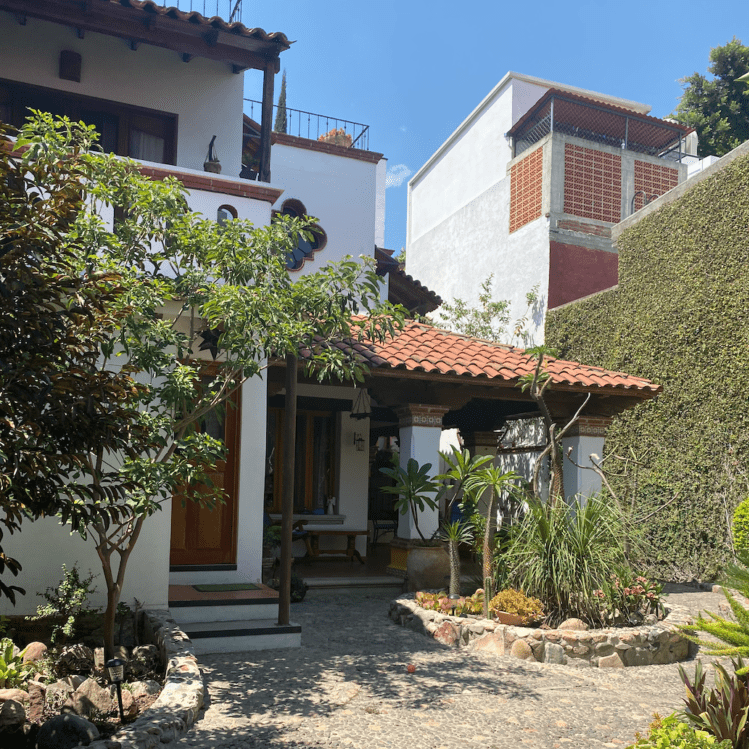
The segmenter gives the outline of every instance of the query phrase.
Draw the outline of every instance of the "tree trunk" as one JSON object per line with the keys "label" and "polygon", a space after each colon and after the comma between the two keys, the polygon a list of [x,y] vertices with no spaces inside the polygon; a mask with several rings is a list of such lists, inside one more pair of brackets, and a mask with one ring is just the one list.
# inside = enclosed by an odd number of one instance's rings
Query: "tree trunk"
{"label": "tree trunk", "polygon": [[458,541],[450,540],[449,543],[450,565],[450,587],[449,591],[450,595],[460,595],[460,561],[459,556]]}
{"label": "tree trunk", "polygon": [[482,561],[484,584],[485,584],[484,599],[484,614],[485,618],[489,618],[489,605],[491,592],[490,585],[487,585],[487,581],[491,581],[492,577],[491,552],[491,542],[496,522],[495,516],[496,512],[496,493],[492,487],[488,506],[483,546]]}

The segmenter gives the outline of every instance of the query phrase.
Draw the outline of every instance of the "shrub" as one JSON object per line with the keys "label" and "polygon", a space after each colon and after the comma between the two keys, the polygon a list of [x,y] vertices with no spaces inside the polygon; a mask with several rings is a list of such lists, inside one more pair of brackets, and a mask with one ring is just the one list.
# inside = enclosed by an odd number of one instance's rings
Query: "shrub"
{"label": "shrub", "polygon": [[696,664],[694,680],[690,680],[683,668],[679,666],[680,675],[686,687],[687,695],[685,699],[686,708],[681,715],[697,728],[710,733],[720,740],[729,740],[729,746],[735,749],[746,749],[749,744],[749,725],[747,721],[747,711],[749,704],[749,674],[740,675],[736,672],[746,670],[742,659],[739,655],[737,660],[732,660],[734,672],[730,674],[720,663],[714,663],[715,673],[715,685],[711,689],[705,685],[705,675],[700,660]]}
{"label": "shrub", "polygon": [[512,584],[529,595],[540,599],[544,605],[549,623],[553,625],[571,617],[578,617],[592,623],[598,620],[600,608],[597,592],[624,562],[623,538],[624,534],[622,518],[616,504],[597,496],[589,498],[584,504],[575,502],[569,505],[560,500],[544,503],[532,498],[528,501],[529,509],[522,521],[515,527],[512,540],[506,553],[506,560]]}
{"label": "shrub", "polygon": [[91,574],[86,578],[82,580],[76,564],[69,571],[65,564],[62,564],[63,578],[56,588],[49,588],[43,593],[36,594],[46,599],[46,604],[38,606],[36,615],[29,617],[32,621],[51,617],[61,617],[62,623],[53,623],[51,638],[53,644],[62,636],[63,643],[68,637],[73,635],[77,621],[87,607],[88,597],[96,590],[91,585],[95,575]]}
{"label": "shrub", "polygon": [[648,737],[639,737],[635,744],[631,745],[626,749],[708,749],[731,749],[730,741],[718,741],[716,737],[705,731],[697,729],[681,721],[673,714],[665,718],[660,718],[656,713],[655,720],[651,723]]}
{"label": "shrub", "polygon": [[511,588],[498,592],[490,602],[489,607],[492,612],[501,611],[523,617],[524,623],[528,623],[540,620],[543,615],[543,608],[542,603],[538,599],[526,596],[521,592]]}
{"label": "shrub", "polygon": [[21,685],[35,668],[35,664],[23,664],[24,651],[14,655],[15,648],[14,643],[9,638],[3,638],[0,642],[0,688],[15,688]]}
{"label": "shrub", "polygon": [[663,613],[662,592],[664,586],[641,575],[636,575],[630,568],[620,568],[602,586],[595,594],[600,600],[602,621],[620,620],[625,622],[633,615],[646,615],[653,612],[660,617]]}
{"label": "shrub", "polygon": [[415,600],[418,605],[427,610],[431,610],[438,611],[445,614],[451,614],[454,610],[455,616],[468,615],[479,615],[483,613],[484,593],[483,589],[477,589],[471,597],[461,597],[457,599],[451,599],[446,592],[430,593],[420,591],[416,593]]}
{"label": "shrub", "polygon": [[734,549],[737,555],[744,555],[749,554],[749,497],[739,504],[734,512],[731,526]]}

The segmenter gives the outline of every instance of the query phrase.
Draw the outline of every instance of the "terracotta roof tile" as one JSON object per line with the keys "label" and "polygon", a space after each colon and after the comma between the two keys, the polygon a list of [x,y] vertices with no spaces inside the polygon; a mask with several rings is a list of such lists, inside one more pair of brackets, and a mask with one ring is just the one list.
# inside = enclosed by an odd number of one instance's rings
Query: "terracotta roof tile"
{"label": "terracotta roof tile", "polygon": [[[535,359],[526,355],[523,349],[468,337],[415,321],[408,321],[401,333],[383,343],[365,342],[351,346],[375,368],[401,369],[510,382],[516,382],[535,368]],[[545,368],[551,377],[552,383],[593,390],[603,388],[653,395],[661,391],[663,387],[646,379],[583,364],[546,357]]]}

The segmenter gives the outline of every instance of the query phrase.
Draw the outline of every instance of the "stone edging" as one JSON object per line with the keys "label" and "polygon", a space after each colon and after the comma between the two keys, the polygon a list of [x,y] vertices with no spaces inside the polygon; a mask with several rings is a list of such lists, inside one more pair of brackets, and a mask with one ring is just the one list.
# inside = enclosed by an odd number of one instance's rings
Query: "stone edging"
{"label": "stone edging", "polygon": [[678,625],[694,623],[686,608],[675,606],[667,607],[667,616],[657,624],[626,628],[614,628],[587,630],[549,630],[503,625],[491,620],[456,617],[425,609],[417,605],[412,594],[406,594],[390,603],[389,617],[396,623],[432,637],[439,642],[450,647],[468,647],[499,655],[509,654],[527,660],[583,667],[619,667],[673,663],[684,660],[689,656],[690,642],[678,632]]}
{"label": "stone edging", "polygon": [[179,628],[168,611],[147,610],[143,612],[143,623],[145,639],[159,646],[163,660],[167,663],[164,686],[158,698],[145,713],[110,738],[91,742],[88,749],[153,749],[177,740],[184,735],[195,722],[204,700],[204,684],[191,641]]}

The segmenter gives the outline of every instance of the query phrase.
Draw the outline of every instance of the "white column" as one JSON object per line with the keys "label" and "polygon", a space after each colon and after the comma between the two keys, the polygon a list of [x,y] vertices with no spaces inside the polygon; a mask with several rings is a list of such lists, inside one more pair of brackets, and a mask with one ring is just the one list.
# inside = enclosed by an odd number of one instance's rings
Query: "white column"
{"label": "white column", "polygon": [[[588,417],[582,416],[562,440],[564,453],[563,468],[565,495],[569,498],[579,495],[587,498],[600,491],[602,487],[602,482],[598,474],[593,470],[586,467],[591,465],[590,454],[596,454],[600,460],[603,456],[604,440],[606,431],[611,419],[606,417]],[[570,457],[566,455],[571,447]]]}
{"label": "white column", "polygon": [[[417,404],[410,404],[397,409],[399,420],[400,465],[405,469],[409,459],[414,458],[421,466],[427,463],[431,463],[430,476],[439,474],[439,449],[443,415],[449,410],[447,407]],[[425,509],[418,519],[419,529],[427,540],[437,530],[439,522],[438,510]],[[398,537],[405,539],[420,539],[419,533],[414,524],[411,514],[399,515]]]}

